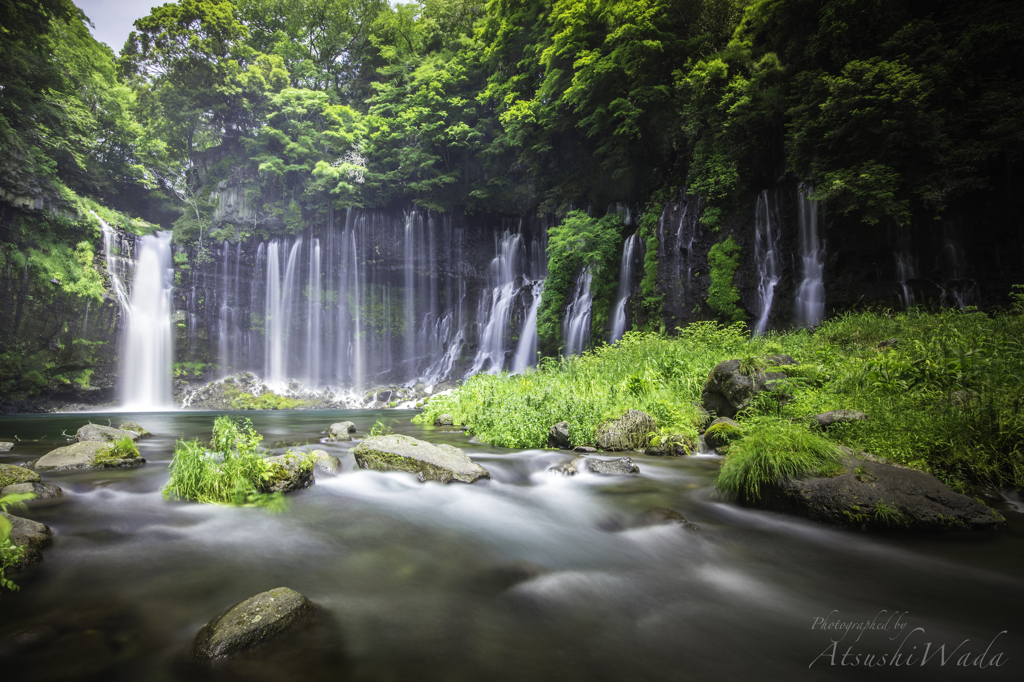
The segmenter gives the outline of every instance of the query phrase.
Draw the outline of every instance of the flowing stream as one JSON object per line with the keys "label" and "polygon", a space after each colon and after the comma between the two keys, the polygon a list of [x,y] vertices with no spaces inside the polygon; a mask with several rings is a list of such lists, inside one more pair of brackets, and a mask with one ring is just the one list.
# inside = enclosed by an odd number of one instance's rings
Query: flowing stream
{"label": "flowing stream", "polygon": [[[284,513],[165,501],[161,495],[176,438],[208,437],[214,413],[186,412],[131,414],[156,435],[138,443],[148,464],[138,469],[44,473],[43,480],[63,486],[69,496],[22,513],[51,526],[56,536],[41,565],[17,578],[22,591],[2,594],[0,636],[47,622],[62,632],[80,632],[89,642],[25,651],[6,670],[29,666],[40,679],[78,679],[60,670],[99,670],[110,680],[193,679],[179,670],[180,659],[202,625],[227,607],[260,591],[287,585],[312,599],[333,627],[247,669],[248,680],[459,680],[894,679],[1019,679],[1022,650],[1019,608],[1024,591],[1024,528],[1020,514],[1008,513],[1009,526],[998,533],[974,535],[872,535],[836,530],[790,516],[742,508],[718,498],[713,489],[717,457],[660,458],[631,453],[641,472],[632,477],[605,477],[584,473],[568,479],[545,470],[570,458],[568,453],[544,450],[513,451],[475,443],[461,433],[408,423],[411,412],[247,412],[269,446],[296,443],[327,449],[342,460],[343,471],[289,497],[292,506]],[[385,419],[396,432],[459,446],[490,471],[492,479],[472,485],[420,483],[412,475],[357,470],[351,452],[354,443],[317,444],[330,422],[354,420],[359,441],[376,419]],[[981,671],[930,662],[924,670],[844,668],[820,657],[843,632],[813,626],[819,617],[832,622],[884,621],[896,613],[904,627],[848,634],[838,651],[890,656],[916,627],[905,649],[920,654],[926,642],[978,653],[1001,631],[989,653],[1006,652],[1011,664]],[[0,461],[14,464],[46,453],[87,420],[106,424],[107,414],[0,416],[0,439],[21,439]],[[656,506],[674,508],[700,529],[643,525],[640,515]]]}

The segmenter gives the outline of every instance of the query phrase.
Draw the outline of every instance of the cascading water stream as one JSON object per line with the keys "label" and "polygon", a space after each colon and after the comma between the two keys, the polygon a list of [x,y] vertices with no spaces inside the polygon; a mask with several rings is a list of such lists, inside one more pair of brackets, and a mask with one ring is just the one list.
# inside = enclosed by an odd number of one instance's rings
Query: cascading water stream
{"label": "cascading water stream", "polygon": [[614,343],[623,337],[626,327],[626,305],[631,292],[632,269],[634,250],[637,236],[634,232],[625,242],[620,267],[618,295],[612,317],[612,328],[609,343]]}
{"label": "cascading water stream", "polygon": [[485,299],[481,300],[481,313],[479,317],[483,329],[481,333],[479,349],[469,374],[475,374],[486,368],[487,372],[493,374],[500,372],[504,368],[505,354],[505,343],[512,304],[519,288],[516,283],[518,262],[522,239],[520,234],[513,234],[506,232],[497,247],[497,254],[490,264],[489,278],[492,284],[489,305]]}
{"label": "cascading water stream", "polygon": [[799,246],[802,269],[802,278],[796,294],[796,325],[806,327],[813,327],[818,325],[824,317],[825,307],[824,272],[825,244],[819,235],[818,202],[811,200],[809,196],[812,190],[802,186],[799,191]]}
{"label": "cascading water stream", "polygon": [[542,279],[533,281],[531,289],[531,304],[527,314],[510,370],[514,374],[519,374],[537,362],[538,343],[537,324],[537,316],[542,297],[544,283]]}
{"label": "cascading water stream", "polygon": [[589,341],[592,300],[591,290],[592,274],[589,269],[584,269],[576,279],[571,294],[571,300],[566,310],[565,321],[563,331],[564,345],[563,352],[567,356],[582,352]]}
{"label": "cascading water stream", "polygon": [[775,288],[779,281],[779,270],[777,259],[778,219],[767,190],[758,196],[755,212],[755,261],[758,277],[757,299],[759,308],[757,321],[755,325],[755,334],[762,335],[767,328],[774,297]]}

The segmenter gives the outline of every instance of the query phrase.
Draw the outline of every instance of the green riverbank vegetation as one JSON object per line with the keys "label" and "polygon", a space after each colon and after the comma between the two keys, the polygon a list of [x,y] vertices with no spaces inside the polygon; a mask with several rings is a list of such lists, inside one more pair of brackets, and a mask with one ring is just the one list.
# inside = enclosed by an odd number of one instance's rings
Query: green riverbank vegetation
{"label": "green riverbank vegetation", "polygon": [[[11,538],[12,524],[8,519],[0,514],[0,588],[11,590],[19,589],[15,583],[6,577],[6,570],[17,565],[21,561],[24,551],[22,547],[16,546]],[[21,494],[11,494],[0,496],[0,512],[6,513],[9,508],[24,507],[24,502],[35,497],[34,493],[23,493]]]}
{"label": "green riverbank vegetation", "polygon": [[[1014,309],[991,315],[971,310],[895,313],[888,311],[850,313],[826,322],[812,332],[801,330],[750,337],[742,323],[726,327],[712,322],[693,323],[673,337],[652,333],[631,333],[615,346],[602,346],[582,356],[547,361],[520,376],[480,375],[470,378],[455,393],[432,398],[416,421],[430,424],[438,414],[447,413],[482,440],[506,447],[528,448],[545,447],[550,425],[567,420],[572,445],[594,445],[597,426],[633,408],[652,414],[660,431],[695,436],[707,418],[698,408],[705,379],[717,363],[737,357],[753,368],[767,355],[785,353],[799,364],[784,368],[788,376],[777,392],[761,392],[737,418],[745,434],[733,443],[719,485],[733,493],[745,486],[754,493],[763,477],[773,472],[792,475],[828,465],[834,446],[845,445],[935,475],[955,489],[965,491],[969,483],[1024,487],[1024,295],[1017,293]],[[855,409],[869,415],[869,420],[838,425],[822,433],[809,417],[835,409]]]}
{"label": "green riverbank vegetation", "polygon": [[[171,476],[163,491],[165,498],[238,506],[260,506],[272,511],[282,511],[288,506],[282,492],[268,493],[264,492],[273,481],[286,476],[281,464],[267,460],[258,451],[263,436],[254,429],[250,420],[237,421],[227,416],[219,416],[215,421],[208,449],[198,440],[177,442],[171,466]],[[311,469],[313,465],[310,459],[301,464]]]}

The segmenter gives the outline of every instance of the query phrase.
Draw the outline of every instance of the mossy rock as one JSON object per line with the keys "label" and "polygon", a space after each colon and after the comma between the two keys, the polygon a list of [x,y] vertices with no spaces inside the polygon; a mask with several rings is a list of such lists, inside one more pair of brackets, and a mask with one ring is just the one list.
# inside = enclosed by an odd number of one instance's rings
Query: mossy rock
{"label": "mossy rock", "polygon": [[404,435],[393,434],[382,436],[373,436],[361,442],[353,451],[357,463],[361,468],[382,471],[402,471],[416,474],[421,481],[435,481],[443,483],[457,482],[470,483],[490,476],[486,469],[472,461],[462,450],[446,444],[434,444]]}
{"label": "mossy rock", "polygon": [[41,481],[37,472],[19,466],[4,464],[0,464],[0,488],[23,483],[32,483]]}
{"label": "mossy rock", "polygon": [[1,515],[11,523],[10,540],[17,546],[22,548],[23,552],[21,558],[11,568],[16,571],[34,565],[42,560],[42,549],[52,544],[52,530],[44,524],[34,521],[0,512]]}
{"label": "mossy rock", "polygon": [[611,451],[629,451],[642,449],[648,442],[651,435],[656,429],[656,424],[653,418],[647,413],[637,410],[629,410],[622,417],[606,422],[597,428],[597,447],[602,450]]}
{"label": "mossy rock", "polygon": [[713,422],[705,432],[704,436],[705,442],[708,446],[716,449],[720,449],[724,446],[728,446],[731,442],[737,440],[743,436],[743,430],[741,426],[731,419],[724,417],[720,417]]}
{"label": "mossy rock", "polygon": [[208,622],[197,634],[193,643],[192,656],[199,661],[210,662],[227,657],[276,637],[312,613],[313,605],[307,598],[290,588],[280,587],[256,595],[233,606]]}
{"label": "mossy rock", "polygon": [[152,434],[139,424],[133,421],[122,422],[118,429],[125,431],[129,431],[138,434],[138,437],[143,438],[152,436]]}
{"label": "mossy rock", "polygon": [[287,492],[292,492],[310,487],[314,482],[313,470],[314,458],[304,453],[289,452],[282,455],[266,458],[265,461],[268,465],[272,476],[271,480],[263,482],[259,490],[264,493]]}
{"label": "mossy rock", "polygon": [[644,451],[646,455],[661,456],[688,456],[692,454],[696,447],[692,439],[684,434],[655,434]]}
{"label": "mossy rock", "polygon": [[139,455],[138,450],[133,448],[133,453],[123,452],[119,453],[115,444],[97,441],[87,441],[73,444],[53,450],[37,460],[32,466],[36,471],[56,471],[92,468],[121,468],[139,466],[147,462]]}
{"label": "mossy rock", "polygon": [[134,441],[143,436],[140,432],[133,430],[121,429],[107,426],[92,424],[88,424],[77,430],[76,439],[79,442],[115,442],[128,438]]}

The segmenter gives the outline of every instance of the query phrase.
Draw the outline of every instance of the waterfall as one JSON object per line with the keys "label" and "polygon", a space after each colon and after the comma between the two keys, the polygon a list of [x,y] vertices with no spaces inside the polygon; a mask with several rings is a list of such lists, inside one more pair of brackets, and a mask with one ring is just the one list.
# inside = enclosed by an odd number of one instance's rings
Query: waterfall
{"label": "waterfall", "polygon": [[279,245],[276,240],[269,243],[266,291],[266,315],[265,320],[267,355],[265,366],[265,378],[271,382],[283,382],[288,379],[288,362],[293,330],[292,317],[295,311],[299,253],[302,245],[302,238],[297,238],[291,247],[283,276],[280,273],[280,262]]}
{"label": "waterfall", "polygon": [[754,334],[763,334],[767,327],[776,287],[779,281],[779,270],[777,261],[778,217],[766,189],[758,196],[755,213],[755,261],[758,277],[757,297],[759,310]]}
{"label": "waterfall", "polygon": [[489,373],[498,373],[503,369],[506,349],[505,344],[512,306],[518,289],[516,284],[519,255],[521,244],[521,235],[505,232],[496,248],[498,254],[491,262],[489,269],[489,278],[491,286],[489,306],[482,297],[479,317],[483,330],[480,337],[479,348],[470,373],[474,374],[486,368]]}
{"label": "waterfall", "polygon": [[319,383],[321,364],[321,315],[322,309],[320,271],[321,252],[319,240],[314,238],[310,245],[307,296],[306,352],[306,375],[308,383],[315,386]]}
{"label": "waterfall", "polygon": [[634,232],[625,242],[620,267],[618,295],[612,316],[612,329],[609,343],[614,343],[623,337],[626,327],[626,304],[630,295],[631,289],[633,255],[637,236]]}
{"label": "waterfall", "polygon": [[223,255],[223,267],[221,279],[220,304],[218,313],[218,356],[221,366],[221,375],[225,376],[230,373],[229,340],[229,317],[230,313],[228,293],[229,271],[229,252],[228,243],[225,242],[222,247]]}
{"label": "waterfall", "polygon": [[571,300],[566,310],[563,332],[564,342],[563,352],[566,356],[583,352],[590,338],[590,326],[592,302],[592,295],[590,289],[592,278],[592,274],[589,269],[584,269],[576,279],[570,296]]}
{"label": "waterfall", "polygon": [[126,311],[128,324],[124,334],[122,373],[120,390],[123,406],[133,410],[151,410],[167,408],[171,403],[172,350],[171,318],[172,314],[171,298],[172,278],[170,244],[171,232],[159,232],[154,235],[137,238],[137,257],[129,307]]}
{"label": "waterfall", "polygon": [[811,189],[801,186],[799,193],[799,248],[802,267],[802,278],[796,294],[796,322],[797,326],[812,327],[816,326],[823,320],[825,303],[824,274],[825,245],[819,234],[818,211],[818,202],[809,199]]}
{"label": "waterfall", "polygon": [[542,297],[543,287],[543,279],[534,281],[531,287],[531,304],[526,317],[511,367],[511,373],[520,374],[528,367],[533,365],[537,360],[538,345],[537,322],[537,316]]}

